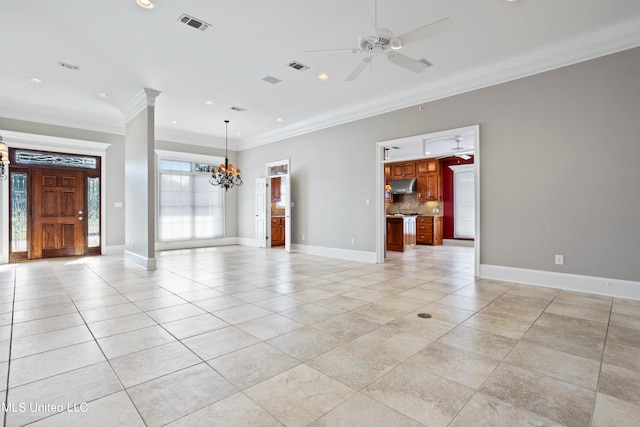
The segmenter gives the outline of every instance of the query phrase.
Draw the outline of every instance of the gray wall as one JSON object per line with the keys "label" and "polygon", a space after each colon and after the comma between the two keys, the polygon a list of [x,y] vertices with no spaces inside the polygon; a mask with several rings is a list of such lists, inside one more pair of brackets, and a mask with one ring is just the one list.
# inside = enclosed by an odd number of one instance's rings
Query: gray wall
{"label": "gray wall", "polygon": [[[292,243],[375,252],[375,144],[379,141],[479,124],[481,147],[481,264],[493,265],[640,281],[640,265],[637,261],[640,250],[640,169],[636,164],[640,154],[640,47],[583,63],[425,104],[420,112],[416,106],[239,152],[239,162],[248,181],[265,174],[264,162],[290,158],[293,183],[292,199],[295,203],[292,234]],[[247,185],[239,194],[239,234],[243,237],[254,237],[253,188]],[[565,266],[554,266],[554,253],[565,255]],[[365,207],[364,198],[371,198],[372,204]],[[351,237],[356,237],[356,246],[351,245]]]}

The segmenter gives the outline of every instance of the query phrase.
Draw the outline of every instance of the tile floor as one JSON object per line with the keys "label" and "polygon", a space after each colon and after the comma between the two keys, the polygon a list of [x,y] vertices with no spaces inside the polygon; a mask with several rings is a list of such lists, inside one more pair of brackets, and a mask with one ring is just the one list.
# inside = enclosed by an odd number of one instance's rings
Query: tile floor
{"label": "tile floor", "polygon": [[[227,247],[158,253],[158,270],[146,272],[114,256],[43,261],[0,266],[0,382],[5,402],[2,407],[6,425],[67,426],[73,425],[270,426],[588,426],[637,425],[640,421],[640,302],[473,278],[471,247],[422,247],[410,254],[390,253],[389,263],[378,265],[244,247]],[[419,318],[417,313],[430,313],[432,318]]]}

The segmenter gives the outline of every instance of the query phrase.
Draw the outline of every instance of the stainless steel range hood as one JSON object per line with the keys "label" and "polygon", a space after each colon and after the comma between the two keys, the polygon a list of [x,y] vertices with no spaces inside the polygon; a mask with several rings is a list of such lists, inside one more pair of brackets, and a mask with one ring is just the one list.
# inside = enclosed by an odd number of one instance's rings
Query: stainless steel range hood
{"label": "stainless steel range hood", "polygon": [[391,181],[391,194],[412,194],[416,193],[416,178],[410,178],[406,179],[395,180]]}

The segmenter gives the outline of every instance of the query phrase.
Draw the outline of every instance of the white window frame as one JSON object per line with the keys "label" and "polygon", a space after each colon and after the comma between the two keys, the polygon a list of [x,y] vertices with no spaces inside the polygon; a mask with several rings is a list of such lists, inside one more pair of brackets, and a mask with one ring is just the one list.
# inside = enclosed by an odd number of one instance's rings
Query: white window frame
{"label": "white window frame", "polygon": [[[165,150],[155,150],[156,158],[155,189],[157,197],[156,196],[155,212],[156,222],[155,226],[156,232],[156,249],[159,250],[177,248],[183,248],[207,246],[220,238],[210,238],[179,240],[166,240],[160,241],[158,237],[160,229],[159,221],[160,199],[160,176],[162,172],[161,164],[163,160],[207,164],[215,166],[225,162],[223,157],[180,152]],[[223,239],[226,235],[226,194],[223,194],[222,220],[223,224]]]}

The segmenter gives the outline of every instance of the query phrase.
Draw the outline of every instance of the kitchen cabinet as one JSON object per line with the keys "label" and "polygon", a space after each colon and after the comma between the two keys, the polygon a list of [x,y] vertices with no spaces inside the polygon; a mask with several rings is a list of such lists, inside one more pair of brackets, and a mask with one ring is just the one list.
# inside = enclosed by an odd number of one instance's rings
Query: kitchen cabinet
{"label": "kitchen cabinet", "polygon": [[443,217],[418,216],[416,220],[417,231],[416,240],[417,244],[442,245],[442,235],[443,231],[442,224]]}
{"label": "kitchen cabinet", "polygon": [[416,162],[413,161],[409,162],[403,162],[395,163],[391,164],[391,171],[393,180],[399,179],[412,178],[416,177]]}
{"label": "kitchen cabinet", "polygon": [[285,244],[285,217],[271,217],[271,246],[280,246]]}
{"label": "kitchen cabinet", "polygon": [[271,202],[280,202],[281,200],[281,177],[274,177],[276,178],[271,178]]}
{"label": "kitchen cabinet", "polygon": [[419,202],[436,201],[442,201],[442,181],[439,160],[437,159],[426,159],[417,162],[417,199]]}
{"label": "kitchen cabinet", "polygon": [[416,216],[387,216],[387,227],[386,236],[387,242],[386,247],[388,251],[398,251],[402,252],[415,249],[416,243]]}

